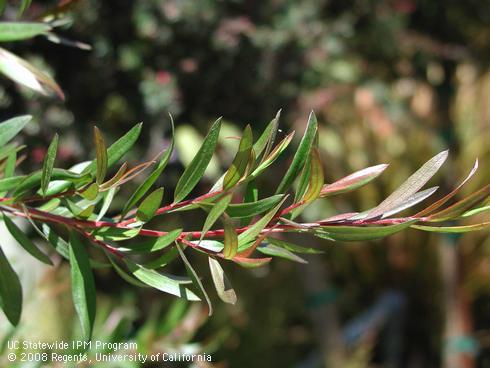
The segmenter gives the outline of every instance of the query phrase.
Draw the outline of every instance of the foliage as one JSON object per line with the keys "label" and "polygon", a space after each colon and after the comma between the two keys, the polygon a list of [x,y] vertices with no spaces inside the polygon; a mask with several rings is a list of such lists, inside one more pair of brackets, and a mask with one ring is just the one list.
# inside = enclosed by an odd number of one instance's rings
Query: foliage
{"label": "foliage", "polygon": [[[441,210],[442,206],[459,190],[461,186],[417,214],[401,217],[392,216],[413,206],[433,194],[435,190],[420,190],[441,167],[449,153],[445,151],[433,157],[376,207],[360,213],[345,213],[308,223],[293,221],[308,205],[317,200],[359,188],[382,173],[388,165],[379,165],[359,171],[330,184],[324,184],[323,165],[318,154],[317,121],[313,111],[296,153],[274,196],[263,198],[255,202],[244,202],[243,194],[247,187],[285,152],[283,142],[275,143],[277,118],[273,120],[258,140],[254,142],[250,128],[246,128],[231,166],[207,194],[188,198],[203,175],[216,148],[221,125],[220,119],[215,122],[195,157],[180,177],[171,202],[162,206],[163,187],[149,193],[151,184],[137,189],[139,200],[125,207],[127,213],[106,216],[115,191],[151,166],[162,176],[164,170],[152,160],[130,168],[125,162],[107,179],[106,174],[133,146],[141,130],[141,124],[137,125],[108,148],[101,132],[96,128],[94,132],[95,160],[82,163],[78,170],[54,168],[58,136],[54,137],[41,171],[19,176],[10,169],[0,181],[0,188],[7,193],[1,200],[0,210],[11,234],[30,254],[44,262],[51,263],[49,258],[8,217],[14,216],[27,218],[43,237],[64,257],[68,246],[75,307],[82,324],[85,339],[90,339],[95,316],[95,287],[90,263],[95,261],[93,251],[105,256],[104,266],[113,266],[124,279],[136,285],[145,284],[167,293],[190,300],[207,299],[210,315],[213,307],[197,273],[183,252],[187,247],[208,257],[211,273],[219,296],[224,302],[235,303],[236,295],[218,260],[228,260],[247,268],[264,266],[275,256],[304,263],[295,253],[302,253],[304,249],[280,241],[274,236],[283,233],[299,233],[333,241],[354,241],[378,239],[411,227],[426,231],[447,232],[468,232],[486,227],[489,222],[459,226],[435,226],[431,224],[461,218],[489,209],[483,205],[490,194],[490,185]],[[162,231],[148,227],[153,217],[198,209],[208,212],[202,229],[180,229]],[[2,305],[10,320],[16,324],[22,302],[17,283],[8,281],[17,277],[8,266],[2,279],[2,300],[10,300]],[[19,117],[0,124],[0,138],[9,150],[4,156],[4,161],[14,161],[19,147],[6,145],[26,124],[26,117]],[[178,254],[188,270],[188,278],[161,272]],[[238,227],[235,218],[256,217],[249,225]],[[211,229],[220,218],[225,228]],[[271,148],[262,152],[254,150],[265,145]],[[294,200],[289,189],[295,180]],[[256,250],[267,256],[252,257]],[[172,144],[162,156],[171,155]],[[477,163],[466,180],[476,172]]]}

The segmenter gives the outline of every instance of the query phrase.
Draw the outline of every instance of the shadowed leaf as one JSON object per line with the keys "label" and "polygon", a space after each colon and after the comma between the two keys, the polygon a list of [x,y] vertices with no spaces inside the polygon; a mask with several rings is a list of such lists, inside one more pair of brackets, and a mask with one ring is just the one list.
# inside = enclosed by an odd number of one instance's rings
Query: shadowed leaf
{"label": "shadowed leaf", "polygon": [[230,282],[219,263],[215,258],[209,257],[208,260],[213,282],[215,286],[217,293],[221,300],[227,303],[234,305],[237,301],[237,297],[235,292]]}

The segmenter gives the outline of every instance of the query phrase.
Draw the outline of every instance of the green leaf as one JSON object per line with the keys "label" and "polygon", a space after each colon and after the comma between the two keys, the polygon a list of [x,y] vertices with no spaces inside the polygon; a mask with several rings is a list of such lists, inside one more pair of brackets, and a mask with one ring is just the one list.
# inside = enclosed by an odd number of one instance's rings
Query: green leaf
{"label": "green leaf", "polygon": [[468,217],[476,215],[480,213],[485,212],[490,210],[490,205],[487,205],[485,206],[473,209],[462,214],[461,217],[465,218]]}
{"label": "green leaf", "polygon": [[38,35],[46,33],[51,30],[51,26],[45,23],[27,22],[0,22],[0,42],[8,42],[22,40],[32,38]]}
{"label": "green leaf", "polygon": [[231,259],[237,254],[238,246],[238,236],[231,221],[225,216],[223,223],[224,223],[224,241],[223,256],[227,259]]}
{"label": "green leaf", "polygon": [[32,118],[32,116],[28,115],[21,116],[15,117],[0,123],[0,147],[2,147],[18,134],[26,125]]}
{"label": "green leaf", "polygon": [[105,194],[104,200],[102,204],[101,210],[97,216],[96,221],[98,221],[104,217],[108,210],[111,204],[117,190],[117,189],[118,188],[114,187],[108,190]]}
{"label": "green leaf", "polygon": [[85,341],[90,341],[92,335],[92,331],[96,313],[96,296],[94,279],[90,265],[87,251],[75,232],[70,233],[70,259],[72,295],[74,306],[80,321],[83,337]]}
{"label": "green leaf", "polygon": [[82,197],[90,201],[92,201],[96,199],[98,194],[99,194],[99,185],[96,183],[92,183],[89,187],[79,194],[82,196]]}
{"label": "green leaf", "polygon": [[[37,170],[32,173],[28,176],[22,176],[9,179],[15,179],[17,180],[8,181],[8,179],[2,184],[0,180],[0,188],[4,188],[5,190],[16,189],[14,193],[16,196],[26,191],[36,187],[40,185],[43,172],[41,170]],[[74,183],[80,182],[84,179],[79,174],[66,170],[57,168],[53,168],[51,176],[51,180],[65,180],[70,181]]]}
{"label": "green leaf", "polygon": [[469,173],[463,181],[454,189],[449,193],[442,198],[435,202],[430,205],[426,208],[416,214],[415,217],[421,217],[433,212],[439,208],[456,195],[463,186],[476,172],[478,168],[479,164],[478,159],[476,159],[473,167]]}
{"label": "green leaf", "polygon": [[135,278],[131,275],[127,273],[113,260],[111,255],[108,255],[108,258],[114,268],[121,278],[130,284],[135,286],[138,287],[147,287],[149,286],[141,282],[137,279]]}
{"label": "green leaf", "polygon": [[[140,134],[142,127],[142,123],[139,123],[129,130],[126,134],[111,145],[107,150],[107,168],[111,167],[123,157],[133,146],[137,140]],[[90,173],[92,175],[96,175],[97,168],[96,167],[96,160],[94,160],[83,170],[82,175]]]}
{"label": "green leaf", "polygon": [[7,228],[10,233],[19,244],[29,253],[34,257],[40,261],[44,263],[49,265],[53,265],[53,264],[49,257],[39,249],[37,245],[36,245],[26,236],[22,230],[18,228],[16,224],[7,216],[3,216],[3,219]]}
{"label": "green leaf", "polygon": [[124,206],[124,207],[121,213],[121,218],[124,218],[127,213],[146,193],[156,181],[160,176],[166,167],[172,154],[174,146],[174,123],[172,117],[170,116],[172,131],[171,140],[169,145],[163,154],[158,164],[151,173],[145,180],[136,190],[131,196]]}
{"label": "green leaf", "polygon": [[100,186],[100,191],[104,191],[116,186],[120,184],[125,175],[127,175],[127,162],[124,162],[113,177],[105,182]]}
{"label": "green leaf", "polygon": [[96,183],[99,185],[103,183],[107,171],[108,161],[108,156],[106,147],[104,139],[99,129],[94,125],[94,142],[96,150]]}
{"label": "green leaf", "polygon": [[232,198],[232,194],[228,194],[222,198],[215,204],[214,204],[209,213],[206,219],[201,232],[201,241],[206,232],[210,230],[213,225],[224,212],[228,206]]}
{"label": "green leaf", "polygon": [[227,207],[226,212],[230,217],[235,218],[242,218],[255,216],[264,212],[268,210],[279,203],[284,196],[285,195],[280,194],[276,195],[252,202],[241,203],[237,204],[231,204]]}
{"label": "green leaf", "polygon": [[131,239],[137,236],[141,229],[140,227],[130,228],[131,229],[126,228],[108,227],[104,227],[102,228],[98,228],[93,231],[92,234],[96,239],[107,241],[122,241]]}
{"label": "green leaf", "polygon": [[288,190],[291,185],[298,175],[303,167],[307,157],[310,151],[317,132],[318,126],[316,117],[314,113],[315,112],[311,112],[308,120],[308,124],[302,139],[296,152],[289,168],[278,187],[275,194],[282,193]]}
{"label": "green leaf", "polygon": [[45,157],[44,160],[41,179],[41,190],[44,196],[45,196],[51,177],[52,173],[57,152],[59,138],[57,133],[50,144]]}
{"label": "green leaf", "polygon": [[250,258],[235,256],[233,259],[234,262],[246,268],[254,268],[261,267],[269,263],[272,259],[271,257],[263,258]]}
{"label": "green leaf", "polygon": [[253,146],[253,149],[258,159],[263,151],[264,153],[262,161],[268,156],[273,145],[275,140],[278,129],[279,121],[281,110],[279,110],[276,115],[274,119],[270,122],[262,134]]}
{"label": "green leaf", "polygon": [[314,230],[313,235],[331,240],[342,241],[362,241],[379,239],[396,233],[401,231],[417,222],[419,220],[412,220],[393,225],[377,226],[322,226],[321,229]]}
{"label": "green leaf", "polygon": [[0,305],[10,323],[15,326],[19,323],[22,307],[22,287],[19,278],[14,270],[11,266],[1,248],[0,246]]}
{"label": "green leaf", "polygon": [[306,260],[300,257],[286,249],[276,246],[273,244],[262,244],[256,248],[258,251],[264,254],[271,256],[278,257],[305,264],[308,263]]}
{"label": "green leaf", "polygon": [[474,206],[484,201],[490,194],[490,183],[484,187],[452,205],[447,208],[440,211],[429,216],[429,221],[434,222],[444,221],[456,218],[463,214]]}
{"label": "green leaf", "polygon": [[[165,248],[174,242],[179,236],[182,232],[182,229],[175,229],[162,236],[144,242],[126,245],[124,250],[127,249],[133,252],[141,253],[152,252],[160,250]],[[118,249],[122,250],[121,248]]]}
{"label": "green leaf", "polygon": [[136,216],[140,221],[147,222],[151,220],[155,216],[156,212],[160,206],[163,196],[164,188],[158,188],[145,198],[138,208]]}
{"label": "green leaf", "polygon": [[144,283],[157,289],[164,292],[193,301],[200,301],[199,297],[183,285],[188,284],[192,281],[187,278],[183,278],[170,275],[165,275],[146,268],[127,259],[125,261],[129,269],[135,277]]}
{"label": "green leaf", "polygon": [[242,247],[247,245],[255,239],[261,232],[276,214],[285,200],[286,200],[286,196],[271,210],[265,215],[260,219],[248,228],[245,232],[241,233],[238,237],[239,245],[239,251],[243,251]]}
{"label": "green leaf", "polygon": [[[244,206],[252,205],[257,202],[261,202],[258,200],[259,192],[255,180],[250,180],[245,187],[245,191],[243,201],[245,203],[237,204],[237,206]],[[252,220],[254,215],[247,215],[242,218],[240,222],[241,226],[248,226]],[[239,215],[242,213],[248,213],[244,210],[241,212],[239,207],[237,211]],[[229,205],[228,210],[233,212]],[[275,205],[278,203],[273,203],[271,207]],[[263,211],[267,211],[269,208],[268,208]],[[263,212],[261,210],[258,214]],[[227,214],[231,216],[230,212]],[[252,212],[254,211],[249,211]]]}
{"label": "green leaf", "polygon": [[164,267],[173,261],[179,255],[178,250],[174,247],[172,248],[171,248],[159,257],[153,260],[149,261],[144,264],[144,267],[150,269],[156,269]]}
{"label": "green leaf", "polygon": [[391,210],[397,207],[422,188],[439,169],[446,160],[448,156],[448,151],[447,150],[438,154],[428,161],[405,181],[402,185],[376,207],[370,211],[366,218],[367,219],[378,217]]}
{"label": "green leaf", "polygon": [[222,301],[231,304],[236,304],[237,298],[236,294],[230,282],[219,263],[216,259],[210,257],[208,258],[209,266],[214,284],[218,295]]}
{"label": "green leaf", "polygon": [[421,225],[413,225],[410,227],[417,229],[425,231],[443,233],[463,233],[481,230],[485,228],[490,226],[490,222],[483,222],[483,223],[467,225],[459,226],[445,226],[437,227]]}
{"label": "green leaf", "polygon": [[245,129],[239,145],[238,151],[234,159],[223,180],[223,190],[227,190],[233,187],[245,174],[251,153],[252,149],[253,139],[252,131],[250,125],[247,125]]}
{"label": "green leaf", "polygon": [[0,72],[2,73],[15,82],[44,95],[48,95],[52,92],[56,93],[60,99],[64,100],[64,95],[61,89],[55,81],[48,75],[42,72],[26,61],[0,47]]}
{"label": "green leaf", "polygon": [[214,122],[201,147],[196,155],[184,172],[177,183],[174,195],[174,203],[177,203],[184,199],[192,190],[197,184],[202,177],[212,157],[217,145],[221,123],[221,119],[219,119]]}
{"label": "green leaf", "polygon": [[177,242],[175,242],[175,246],[178,251],[181,258],[184,263],[185,266],[188,273],[193,281],[193,283],[197,285],[205,299],[208,305],[208,310],[209,308],[208,315],[212,316],[213,312],[213,309],[212,304],[208,295],[199,277],[196,272],[193,268],[189,261],[186,257],[183,251],[180,246]]}
{"label": "green leaf", "polygon": [[271,152],[268,156],[266,156],[258,166],[249,176],[246,180],[251,180],[255,178],[263,172],[282,154],[289,145],[291,141],[294,136],[294,131],[288,135],[280,142],[277,145]]}
{"label": "green leaf", "polygon": [[309,162],[310,168],[309,172],[308,185],[306,192],[302,200],[307,204],[312,202],[319,197],[324,181],[323,169],[318,150],[313,147],[310,153],[310,157]]}
{"label": "green leaf", "polygon": [[381,164],[375,166],[369,167],[355,172],[333,183],[324,185],[321,191],[320,196],[325,197],[344,193],[352,191],[361,187],[367,184],[380,175],[389,165],[385,164]]}
{"label": "green leaf", "polygon": [[267,237],[265,241],[276,246],[281,247],[292,252],[298,253],[309,254],[321,254],[325,252],[313,248],[309,248],[300,246],[286,241],[270,237]]}

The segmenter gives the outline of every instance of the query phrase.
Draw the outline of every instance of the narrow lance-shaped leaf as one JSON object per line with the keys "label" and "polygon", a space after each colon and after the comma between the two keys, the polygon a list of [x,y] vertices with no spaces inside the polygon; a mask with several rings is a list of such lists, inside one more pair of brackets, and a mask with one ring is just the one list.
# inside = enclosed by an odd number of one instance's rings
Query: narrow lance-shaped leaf
{"label": "narrow lance-shaped leaf", "polygon": [[429,216],[429,221],[433,221],[435,222],[449,220],[457,217],[461,215],[465,212],[470,209],[474,206],[486,200],[490,195],[490,183],[484,187],[452,205],[440,211]]}
{"label": "narrow lance-shaped leaf", "polygon": [[270,256],[283,258],[289,260],[296,262],[305,264],[309,262],[288,250],[273,244],[260,244],[256,249],[262,253]]}
{"label": "narrow lance-shaped leaf", "polygon": [[138,208],[136,216],[140,221],[146,222],[150,221],[155,215],[162,201],[164,190],[164,188],[158,188],[153,192],[145,198]]}
{"label": "narrow lance-shaped leaf", "polygon": [[268,156],[273,145],[277,134],[281,110],[279,110],[276,115],[274,119],[269,123],[262,134],[253,146],[253,150],[258,158],[264,151],[262,161]]}
{"label": "narrow lance-shaped leaf", "polygon": [[264,216],[248,228],[245,232],[241,233],[238,237],[239,245],[239,250],[242,251],[245,249],[240,249],[255,239],[272,219],[287,198],[286,196],[285,198]]}
{"label": "narrow lance-shaped leaf", "polygon": [[75,232],[70,233],[70,259],[72,295],[75,309],[79,318],[81,325],[83,337],[85,341],[89,341],[92,335],[92,331],[96,313],[96,300],[95,285],[87,251]]}
{"label": "narrow lance-shaped leaf", "polygon": [[45,23],[31,22],[0,22],[0,42],[8,42],[22,40],[31,38],[41,34],[44,34],[51,30],[51,26]]}
{"label": "narrow lance-shaped leaf", "polygon": [[315,112],[311,112],[308,120],[308,124],[302,139],[296,152],[294,156],[290,166],[285,175],[281,181],[276,191],[276,194],[283,193],[287,191],[300,172],[305,162],[306,158],[310,151],[318,129],[316,117],[314,113]]}
{"label": "narrow lance-shaped leaf", "polygon": [[113,177],[102,184],[100,186],[100,191],[105,191],[113,187],[120,185],[122,181],[127,173],[127,166],[128,168],[127,162],[124,162]]}
{"label": "narrow lance-shaped leaf", "polygon": [[104,139],[100,131],[97,127],[94,127],[94,142],[96,150],[96,183],[99,185],[103,183],[107,171],[108,163],[108,158],[107,151]]}
{"label": "narrow lance-shaped leaf", "polygon": [[126,248],[119,248],[119,250],[128,250],[137,253],[141,253],[152,252],[160,250],[165,248],[174,243],[174,242],[179,236],[182,232],[182,229],[175,229],[167,233],[167,234],[144,242],[126,245]]}
{"label": "narrow lance-shaped leaf", "polygon": [[387,212],[383,214],[382,218],[385,218],[391,216],[409,208],[410,208],[426,199],[430,196],[437,191],[438,187],[436,186],[416,193],[408,198],[402,203],[396,207]]}
{"label": "narrow lance-shaped leaf", "polygon": [[[142,123],[139,123],[129,130],[125,135],[120,138],[110,146],[107,150],[107,168],[111,167],[125,155],[133,146],[137,140],[140,134],[142,127]],[[96,160],[94,160],[82,171],[82,175],[85,175],[89,173],[92,175],[96,175]]]}
{"label": "narrow lance-shaped leaf", "polygon": [[324,185],[319,196],[324,197],[339,194],[345,193],[359,188],[367,184],[380,175],[388,166],[387,164],[382,164],[370,167],[355,172],[333,183]]}
{"label": "narrow lance-shaped leaf", "polygon": [[277,204],[285,195],[275,195],[262,199],[253,201],[249,201],[242,203],[237,203],[231,204],[227,207],[226,212],[230,217],[235,218],[243,218],[257,215],[262,213],[268,210]]}
{"label": "narrow lance-shaped leaf", "polygon": [[18,134],[26,125],[33,117],[29,115],[24,115],[9,119],[0,123],[0,147],[2,147]]}
{"label": "narrow lance-shaped leaf", "polygon": [[316,249],[303,247],[283,240],[270,237],[266,237],[266,242],[278,246],[295,253],[314,254],[320,254],[325,252]]}
{"label": "narrow lance-shaped leaf", "polygon": [[417,217],[421,217],[426,215],[438,209],[453,197],[457,194],[464,184],[474,175],[478,168],[479,164],[478,159],[476,159],[473,167],[470,172],[464,180],[452,191],[442,198],[432,204],[426,208],[415,215]]}
{"label": "narrow lance-shaped leaf", "polygon": [[104,217],[108,210],[116,193],[117,189],[116,187],[113,187],[106,192],[105,195],[99,214],[97,216],[96,221],[98,221]]}
{"label": "narrow lance-shaped leaf", "polygon": [[227,259],[231,259],[237,254],[238,246],[238,236],[233,225],[228,217],[225,215],[223,220],[224,228],[224,241],[223,256]]}
{"label": "narrow lance-shaped leaf", "polygon": [[234,159],[223,180],[223,191],[231,188],[244,176],[251,153],[253,141],[253,137],[252,132],[250,125],[247,125],[245,129],[239,145],[238,151]]}
{"label": "narrow lance-shaped leaf", "polygon": [[237,302],[237,297],[235,292],[230,282],[219,263],[216,259],[210,257],[208,258],[209,266],[214,284],[218,295],[222,301],[233,305]]}
{"label": "narrow lance-shaped leaf", "polygon": [[40,261],[44,263],[49,265],[53,265],[53,264],[49,257],[39,249],[37,245],[35,245],[13,221],[7,216],[3,216],[3,219],[7,228],[7,229],[17,242],[29,253],[34,257]]}
{"label": "narrow lance-shaped leaf", "polygon": [[433,226],[417,225],[413,225],[410,227],[417,229],[430,232],[447,233],[464,233],[468,232],[477,231],[490,227],[490,222],[485,222],[481,223],[468,225],[456,226],[445,226],[439,227]]}
{"label": "narrow lance-shaped leaf", "polygon": [[174,203],[177,203],[184,199],[192,190],[197,184],[202,177],[212,157],[217,145],[221,124],[221,119],[219,119],[214,122],[201,147],[196,155],[184,172],[177,183],[174,196]]}
{"label": "narrow lance-shaped leaf", "polygon": [[58,141],[59,137],[56,133],[48,148],[47,153],[44,159],[41,180],[41,190],[44,196],[45,196],[51,177],[52,173],[57,152],[58,145]]}
{"label": "narrow lance-shaped leaf", "polygon": [[22,287],[19,278],[14,270],[11,266],[1,248],[0,246],[0,306],[10,323],[15,326],[19,323],[22,307]]}
{"label": "narrow lance-shaped leaf", "polygon": [[121,213],[121,218],[124,218],[127,213],[146,193],[156,181],[160,176],[166,167],[172,154],[174,146],[174,124],[172,116],[170,115],[171,126],[172,128],[171,136],[171,140],[169,145],[163,154],[158,164],[153,171],[136,190],[131,196],[126,203]]}
{"label": "narrow lance-shaped leaf", "polygon": [[366,219],[374,218],[380,216],[398,206],[424,186],[439,169],[446,160],[448,156],[448,151],[446,150],[438,154],[428,161],[405,181],[401,186],[376,207],[367,215]]}
{"label": "narrow lance-shaped leaf", "polygon": [[84,198],[90,201],[94,201],[99,193],[99,185],[96,183],[92,183],[89,187],[79,194]]}
{"label": "narrow lance-shaped leaf", "polygon": [[252,180],[262,173],[268,167],[281,155],[288,146],[294,136],[294,131],[288,135],[280,142],[277,145],[268,155],[263,158],[261,163],[257,167],[249,176],[246,181]]}
{"label": "narrow lance-shaped leaf", "polygon": [[197,285],[205,299],[208,305],[209,311],[208,310],[208,314],[210,317],[213,313],[213,309],[211,301],[199,277],[189,261],[185,255],[184,252],[178,242],[175,242],[175,245],[184,264],[186,268],[189,275],[193,281]]}
{"label": "narrow lance-shaped leaf", "polygon": [[213,225],[225,211],[232,199],[232,194],[228,194],[218,201],[211,209],[207,217],[203,226],[202,232],[201,239],[205,236],[206,232],[210,230]]}
{"label": "narrow lance-shaped leaf", "polygon": [[138,279],[144,283],[157,289],[164,292],[193,301],[199,301],[200,299],[197,295],[184,286],[192,281],[187,278],[183,278],[171,275],[165,275],[146,268],[128,259],[124,259],[131,273]]}
{"label": "narrow lance-shaped leaf", "polygon": [[15,82],[20,84],[42,94],[47,95],[52,92],[56,93],[60,99],[64,100],[64,95],[61,89],[55,81],[46,74],[40,71],[31,64],[6,50],[0,47],[0,72],[2,73]]}

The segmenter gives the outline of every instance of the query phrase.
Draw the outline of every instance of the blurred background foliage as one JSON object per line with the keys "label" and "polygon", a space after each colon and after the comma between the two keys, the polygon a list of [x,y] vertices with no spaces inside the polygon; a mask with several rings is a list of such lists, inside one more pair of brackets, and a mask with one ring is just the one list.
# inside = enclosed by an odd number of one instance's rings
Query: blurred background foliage
{"label": "blurred background foliage", "polygon": [[[30,148],[23,167],[39,167],[54,131],[62,135],[58,165],[66,167],[93,154],[91,127],[96,122],[110,142],[139,121],[145,121],[143,136],[130,158],[134,163],[153,157],[168,141],[170,126],[167,113],[172,113],[177,124],[177,152],[160,184],[171,190],[212,120],[221,115],[225,121],[220,150],[198,190],[203,194],[232,159],[237,142],[229,137],[239,135],[245,124],[251,123],[256,135],[281,108],[282,131],[304,130],[309,110],[314,109],[320,121],[320,146],[328,182],[369,165],[388,162],[392,166],[373,184],[357,192],[317,204],[304,213],[304,220],[323,218],[341,211],[358,211],[374,206],[431,156],[447,147],[451,149],[450,162],[437,178],[441,193],[454,187],[471,168],[476,157],[480,159],[480,172],[461,192],[465,195],[489,182],[490,95],[490,8],[485,1],[350,0],[346,1],[307,0],[231,1],[188,0],[102,1],[67,1],[67,24],[56,31],[60,35],[92,45],[90,51],[50,43],[42,38],[10,45],[9,49],[53,75],[67,96],[65,102],[37,95],[4,79],[0,87],[0,112],[2,120],[17,114],[33,113],[35,120],[23,137]],[[240,300],[235,307],[217,303],[215,315],[208,320],[203,307],[151,291],[134,289],[112,272],[97,272],[99,313],[95,339],[111,341],[136,340],[143,351],[181,350],[211,352],[216,367],[315,367],[327,365],[335,367],[490,367],[490,243],[487,230],[452,238],[409,230],[379,242],[342,244],[310,239],[295,240],[323,250],[325,254],[311,256],[307,265],[275,260],[271,265],[254,270],[226,267]],[[62,261],[54,272],[26,263],[19,252],[17,267],[32,286],[21,326],[15,332],[2,327],[0,337],[37,338],[49,341],[78,336],[70,300],[67,266]],[[264,195],[272,193],[288,163],[285,159],[272,167],[268,175],[259,183]],[[183,224],[199,224],[204,218],[185,215],[155,220],[164,230]],[[34,1],[22,19],[38,19],[56,1]],[[5,8],[4,19],[16,19],[15,0]],[[205,257],[192,256],[197,269],[206,270]],[[211,287],[209,275],[205,275],[204,284]],[[130,192],[119,194],[123,200]]]}

